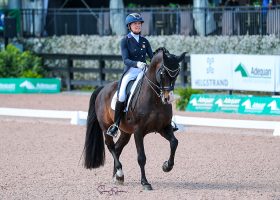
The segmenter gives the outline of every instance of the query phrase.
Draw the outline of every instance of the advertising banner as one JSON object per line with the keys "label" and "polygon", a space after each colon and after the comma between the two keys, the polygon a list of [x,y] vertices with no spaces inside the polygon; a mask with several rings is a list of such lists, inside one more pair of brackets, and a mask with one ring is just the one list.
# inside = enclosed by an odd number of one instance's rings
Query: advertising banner
{"label": "advertising banner", "polygon": [[275,75],[275,90],[276,92],[280,92],[280,56],[277,56],[276,60]]}
{"label": "advertising banner", "polygon": [[209,90],[213,89],[232,90],[259,91],[269,92],[280,91],[280,56],[252,55],[236,55],[230,54],[226,55],[212,54],[192,54],[191,57],[191,82],[192,88],[197,89],[205,89]]}
{"label": "advertising banner", "polygon": [[232,88],[232,84],[231,79],[232,81],[231,64],[231,55],[221,55],[209,54],[205,55],[201,54],[197,54],[195,55],[191,55],[191,80],[192,88],[199,89],[220,89],[229,90]]}
{"label": "advertising banner", "polygon": [[205,94],[196,94],[191,96],[190,100],[186,108],[186,111],[197,112],[224,112],[229,113],[248,114],[271,115],[280,115],[280,98],[270,97],[261,97],[249,96],[227,95]]}
{"label": "advertising banner", "polygon": [[277,61],[275,56],[250,55],[234,55],[234,59],[232,59],[232,71],[233,75],[232,78],[233,86],[233,90],[259,91],[263,91],[272,92],[275,90],[275,72]]}
{"label": "advertising banner", "polygon": [[61,86],[61,80],[56,78],[0,78],[0,93],[56,93],[60,92]]}
{"label": "advertising banner", "polygon": [[195,112],[197,111],[210,112],[214,112],[214,108],[215,100],[216,97],[212,95],[208,95],[207,94],[203,95],[192,95],[187,106],[187,111],[191,111]]}

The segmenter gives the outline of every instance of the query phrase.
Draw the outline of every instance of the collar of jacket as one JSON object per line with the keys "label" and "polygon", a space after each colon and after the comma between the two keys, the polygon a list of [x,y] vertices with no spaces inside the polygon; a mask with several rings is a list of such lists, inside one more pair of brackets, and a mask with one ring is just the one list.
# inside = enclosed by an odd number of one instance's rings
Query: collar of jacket
{"label": "collar of jacket", "polygon": [[131,40],[136,41],[134,42],[138,44],[137,45],[141,47],[142,45],[142,41],[143,43],[142,38],[143,38],[140,34],[139,37],[139,42],[137,42],[133,36],[132,37],[131,33],[128,33],[127,36],[128,39],[133,39]]}

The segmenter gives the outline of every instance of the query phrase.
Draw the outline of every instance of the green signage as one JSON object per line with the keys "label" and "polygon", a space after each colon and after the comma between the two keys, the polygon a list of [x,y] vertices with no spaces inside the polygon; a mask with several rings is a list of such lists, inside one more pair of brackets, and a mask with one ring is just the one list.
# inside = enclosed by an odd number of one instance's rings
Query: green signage
{"label": "green signage", "polygon": [[263,97],[262,98],[258,97],[245,97],[244,99],[243,97],[241,104],[239,108],[239,113],[250,114],[264,114],[265,110],[265,108],[270,99],[271,98],[267,98]]}
{"label": "green signage", "polygon": [[56,93],[60,92],[61,87],[61,83],[60,79],[54,78],[0,78],[0,93]]}
{"label": "green signage", "polygon": [[221,112],[234,113],[238,113],[239,105],[241,101],[242,96],[225,95],[220,95],[215,98],[215,109],[214,107],[215,112]]}
{"label": "green signage", "polygon": [[215,96],[211,95],[192,95],[190,100],[188,104],[187,110],[192,111],[199,111],[210,112],[214,112],[214,108]]}
{"label": "green signage", "polygon": [[255,97],[231,95],[201,95],[197,94],[191,96],[189,103],[186,108],[187,111],[198,112],[224,112],[229,113],[250,114],[273,115],[280,115],[280,98],[270,97]]}

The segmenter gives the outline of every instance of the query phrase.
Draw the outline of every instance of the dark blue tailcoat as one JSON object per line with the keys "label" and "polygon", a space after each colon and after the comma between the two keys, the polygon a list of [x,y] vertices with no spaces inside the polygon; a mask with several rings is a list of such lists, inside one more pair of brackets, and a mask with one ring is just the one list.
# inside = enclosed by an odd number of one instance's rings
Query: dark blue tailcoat
{"label": "dark blue tailcoat", "polygon": [[145,62],[146,64],[146,54],[148,55],[151,60],[153,56],[153,53],[150,44],[147,39],[141,36],[139,36],[139,42],[137,42],[130,32],[128,35],[121,40],[121,50],[122,58],[125,64],[124,73],[128,71],[130,67],[136,67],[138,61]]}

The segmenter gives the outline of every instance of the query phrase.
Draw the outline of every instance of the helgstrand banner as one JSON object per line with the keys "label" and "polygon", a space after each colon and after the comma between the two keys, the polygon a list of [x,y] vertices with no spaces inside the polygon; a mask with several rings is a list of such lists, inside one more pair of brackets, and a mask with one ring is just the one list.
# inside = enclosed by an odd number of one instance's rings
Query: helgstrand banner
{"label": "helgstrand banner", "polygon": [[270,92],[280,91],[280,71],[279,67],[280,63],[280,56],[276,55],[271,56],[269,55],[263,55],[223,54],[191,54],[191,85],[193,89],[222,90],[261,91]]}
{"label": "helgstrand banner", "polygon": [[191,96],[190,100],[186,108],[186,111],[199,112],[224,112],[228,113],[249,114],[272,115],[280,115],[280,98],[274,97],[263,97],[249,96],[227,95],[206,94],[200,95],[202,94],[197,94]]}
{"label": "helgstrand banner", "polygon": [[61,86],[61,80],[57,78],[0,78],[0,93],[56,93],[60,92]]}

